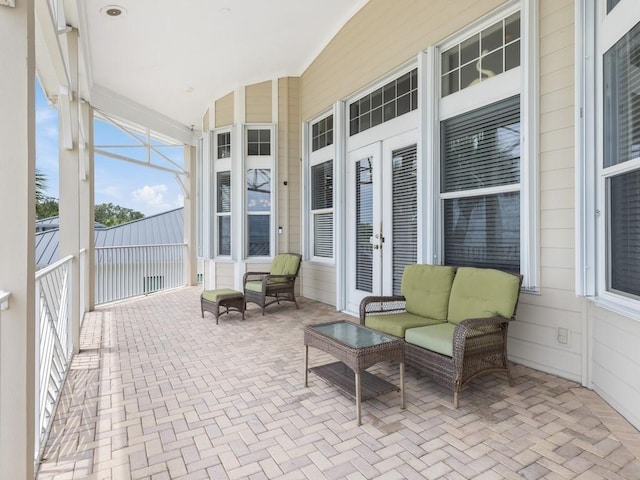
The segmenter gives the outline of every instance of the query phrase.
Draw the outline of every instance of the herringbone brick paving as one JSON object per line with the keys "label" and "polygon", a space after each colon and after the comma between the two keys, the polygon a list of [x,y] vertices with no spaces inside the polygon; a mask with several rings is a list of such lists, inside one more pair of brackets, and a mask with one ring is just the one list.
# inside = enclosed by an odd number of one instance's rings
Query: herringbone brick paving
{"label": "herringbone brick paving", "polygon": [[[200,317],[199,288],[191,287],[104,307],[88,315],[83,324],[80,355],[75,356],[37,479],[115,479],[355,479],[585,479],[640,479],[640,434],[594,393],[568,381],[520,366],[514,366],[514,388],[499,376],[479,379],[461,394],[460,409],[452,409],[451,394],[409,368],[406,378],[407,409],[400,410],[399,393],[393,392],[363,403],[363,426],[356,426],[354,402],[312,374],[308,388],[303,388],[303,326],[335,319],[356,319],[335,312],[333,307],[300,298],[300,311],[288,305],[270,307],[264,317],[255,308],[248,311],[244,322],[238,314],[222,315],[218,326],[209,312]],[[398,383],[398,364],[375,365],[371,370]],[[311,348],[310,361],[313,366],[334,360],[327,354]]]}

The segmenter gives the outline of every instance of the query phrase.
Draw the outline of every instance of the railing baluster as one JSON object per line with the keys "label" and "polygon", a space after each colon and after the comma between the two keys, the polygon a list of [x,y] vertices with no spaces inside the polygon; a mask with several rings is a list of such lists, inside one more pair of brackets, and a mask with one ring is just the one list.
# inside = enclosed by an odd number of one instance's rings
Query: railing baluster
{"label": "railing baluster", "polygon": [[133,297],[165,289],[174,288],[185,284],[184,273],[184,254],[186,250],[186,244],[165,244],[161,245],[142,245],[111,247],[96,247],[95,252],[96,274],[96,304],[101,304]]}

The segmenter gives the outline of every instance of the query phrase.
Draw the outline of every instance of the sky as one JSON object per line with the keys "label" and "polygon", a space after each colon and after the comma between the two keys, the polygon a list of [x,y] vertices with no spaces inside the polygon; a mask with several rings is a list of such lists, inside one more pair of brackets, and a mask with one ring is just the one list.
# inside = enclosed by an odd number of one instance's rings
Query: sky
{"label": "sky", "polygon": [[[95,204],[111,203],[141,212],[146,216],[152,215],[183,206],[183,195],[182,190],[173,174],[96,154],[94,167],[95,189]],[[59,198],[58,137],[58,114],[56,109],[49,106],[46,98],[38,84],[36,91],[36,166],[46,177],[45,196]],[[99,145],[134,145],[134,141],[112,125],[97,120],[94,129],[94,144]],[[145,159],[147,150],[139,148],[111,148],[112,152]],[[174,147],[163,147],[161,151],[182,166],[182,149]],[[171,166],[158,157],[151,162],[164,166]]]}

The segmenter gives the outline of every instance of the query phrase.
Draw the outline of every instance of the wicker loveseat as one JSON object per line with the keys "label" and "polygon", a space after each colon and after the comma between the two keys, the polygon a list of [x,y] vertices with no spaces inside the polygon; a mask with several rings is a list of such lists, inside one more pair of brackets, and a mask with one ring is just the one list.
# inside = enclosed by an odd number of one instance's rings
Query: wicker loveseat
{"label": "wicker loveseat", "polygon": [[454,407],[458,407],[460,390],[470,381],[478,376],[493,372],[505,372],[511,385],[512,380],[508,362],[506,346],[508,323],[515,315],[523,276],[492,269],[427,265],[412,265],[405,267],[400,296],[367,297],[362,300],[360,307],[360,324],[405,339],[405,361],[452,390]]}
{"label": "wicker loveseat", "polygon": [[283,253],[275,256],[272,262],[271,267],[269,272],[248,272],[243,275],[243,287],[245,304],[251,302],[258,304],[262,310],[262,316],[264,314],[265,307],[273,303],[279,303],[282,301],[289,301],[294,302],[297,308],[299,308],[295,297],[295,281],[298,275],[301,263],[301,255],[294,253]]}

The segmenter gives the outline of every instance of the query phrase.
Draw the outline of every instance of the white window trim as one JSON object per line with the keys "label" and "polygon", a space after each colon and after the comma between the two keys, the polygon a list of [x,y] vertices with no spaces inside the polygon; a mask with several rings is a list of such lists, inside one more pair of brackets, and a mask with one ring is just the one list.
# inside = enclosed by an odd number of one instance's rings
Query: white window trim
{"label": "white window trim", "polygon": [[[303,123],[304,161],[303,165],[305,186],[304,205],[304,220],[303,224],[304,232],[305,260],[315,263],[326,265],[335,265],[336,249],[336,200],[335,196],[336,186],[336,126],[336,119],[335,108],[324,112]],[[312,185],[311,170],[313,166],[329,161],[333,160],[334,195],[332,208],[312,210]],[[332,258],[314,256],[314,250],[315,233],[313,219],[315,214],[326,213],[333,213],[333,254]],[[333,115],[333,143],[318,150],[312,152],[312,126],[323,119]]]}
{"label": "white window trim", "polygon": [[[539,241],[538,228],[539,224],[538,173],[538,101],[537,2],[533,0],[518,0],[509,2],[488,15],[428,50],[425,56],[424,66],[432,83],[426,93],[435,95],[434,105],[422,120],[425,125],[433,125],[434,132],[439,131],[440,122],[455,115],[520,94],[521,149],[520,182],[516,189],[505,186],[510,191],[520,191],[520,256],[520,271],[524,278],[522,289],[530,293],[539,293]],[[521,59],[520,66],[443,98],[440,97],[440,54],[501,19],[519,11],[521,15]],[[447,195],[440,194],[440,156],[439,133],[431,137],[423,136],[423,144],[428,145],[432,142],[433,148],[428,147],[424,153],[434,178],[434,198],[432,205],[434,232],[439,232],[439,236],[431,242],[432,251],[426,253],[426,258],[433,258],[434,263],[441,263],[443,258],[444,232],[442,213],[442,201]]]}
{"label": "white window trim", "polygon": [[[640,165],[639,159],[604,168],[604,117],[603,104],[604,98],[603,55],[640,21],[636,0],[623,0],[607,15],[605,0],[585,0],[576,5],[578,19],[582,21],[580,34],[591,40],[579,58],[581,103],[578,107],[584,119],[579,125],[585,129],[585,133],[579,137],[581,150],[586,153],[587,167],[593,174],[584,173],[581,179],[586,183],[578,184],[581,191],[576,193],[581,222],[576,230],[576,235],[586,239],[582,244],[580,260],[588,260],[579,264],[582,268],[579,275],[582,282],[576,293],[589,296],[597,306],[640,322],[640,301],[607,290],[608,266],[608,254],[607,225],[609,217],[606,187],[606,180],[615,175],[637,169]],[[588,261],[594,262],[595,268],[590,268]],[[580,165],[581,159],[577,156],[575,164]],[[588,36],[589,31],[596,33],[592,38]],[[595,141],[588,140],[594,132]]]}
{"label": "white window trim", "polygon": [[[211,185],[211,194],[210,198],[212,226],[211,230],[213,250],[210,258],[229,259],[233,256],[233,246],[236,233],[234,229],[234,211],[235,207],[234,184],[234,178],[237,174],[234,170],[233,165],[234,151],[233,147],[234,141],[234,133],[232,127],[226,127],[213,130],[211,133],[211,162],[212,166]],[[218,214],[217,201],[218,197],[217,192],[217,173],[229,171],[231,178],[231,212],[223,214]],[[218,218],[221,216],[231,216],[231,250],[230,255],[219,255]],[[218,134],[231,133],[231,156],[226,158],[217,158],[218,144]]]}
{"label": "white window trim", "polygon": [[[276,214],[277,210],[277,167],[276,163],[277,141],[276,135],[277,131],[275,124],[271,123],[243,124],[242,149],[242,172],[241,176],[242,186],[241,190],[243,213],[243,253],[242,258],[246,261],[259,261],[273,258],[277,249],[277,218]],[[270,169],[271,209],[267,212],[249,212],[247,206],[247,171],[251,169]],[[269,242],[269,254],[261,256],[250,256],[248,244],[248,215],[270,215]],[[270,155],[248,155],[247,150],[247,132],[250,130],[270,130]]]}

